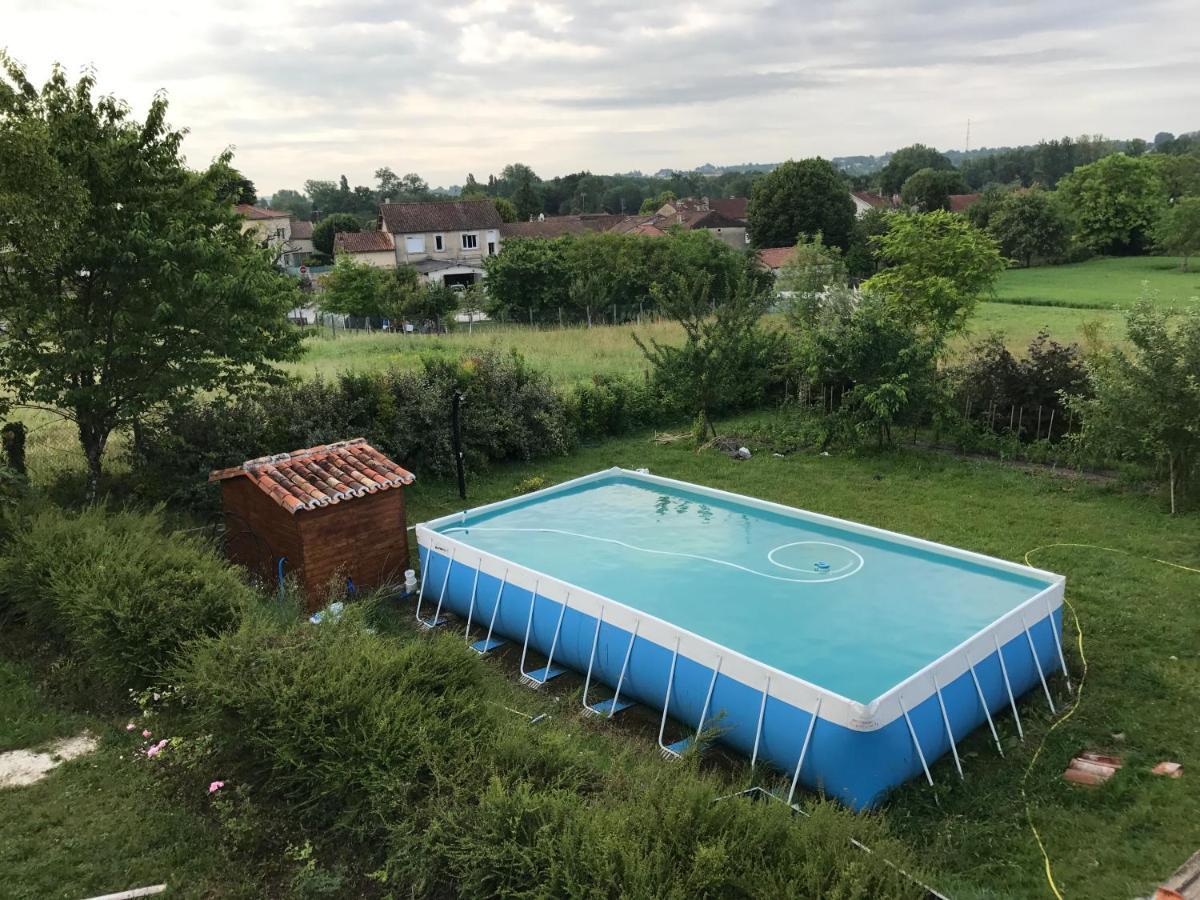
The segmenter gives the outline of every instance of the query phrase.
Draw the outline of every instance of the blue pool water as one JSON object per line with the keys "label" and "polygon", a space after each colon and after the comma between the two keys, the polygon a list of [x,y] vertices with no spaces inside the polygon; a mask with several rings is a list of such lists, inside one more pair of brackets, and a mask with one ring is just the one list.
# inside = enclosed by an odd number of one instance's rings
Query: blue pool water
{"label": "blue pool water", "polygon": [[503,559],[634,608],[861,704],[867,704],[1049,586],[1051,581],[870,534],[673,486],[666,487],[630,477],[615,476],[436,525],[436,530]]}

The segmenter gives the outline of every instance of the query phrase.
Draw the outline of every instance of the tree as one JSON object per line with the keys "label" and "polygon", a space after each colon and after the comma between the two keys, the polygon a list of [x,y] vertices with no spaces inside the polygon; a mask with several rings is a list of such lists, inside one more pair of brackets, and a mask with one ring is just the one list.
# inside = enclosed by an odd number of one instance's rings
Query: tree
{"label": "tree", "polygon": [[313,246],[316,251],[332,257],[334,253],[333,243],[337,233],[356,233],[362,231],[360,220],[355,216],[349,213],[335,213],[320,220],[313,228]]}
{"label": "tree", "polygon": [[1119,459],[1155,462],[1167,471],[1171,514],[1177,511],[1177,498],[1184,497],[1200,456],[1200,342],[1200,311],[1194,309],[1177,316],[1159,309],[1151,301],[1142,300],[1127,314],[1126,325],[1131,352],[1111,347],[1094,355],[1089,361],[1093,398],[1068,397],[1069,407],[1081,416],[1083,427],[1079,439],[1084,446]]}
{"label": "tree", "polygon": [[904,204],[919,211],[950,210],[950,194],[962,192],[965,186],[957,170],[939,170],[931,168],[923,168],[912,175],[902,184],[901,197]]}
{"label": "tree", "polygon": [[659,309],[682,326],[686,339],[682,346],[662,345],[652,337],[647,345],[636,333],[633,338],[653,368],[655,382],[668,397],[695,417],[697,434],[717,436],[711,417],[720,411],[760,403],[773,368],[779,361],[782,337],[776,332],[762,330],[759,325],[770,295],[753,289],[747,282],[738,283],[727,302],[714,304],[710,291],[713,279],[706,273],[686,273],[654,287]]}
{"label": "tree", "polygon": [[509,223],[517,221],[517,210],[513,203],[509,200],[503,197],[493,198],[493,204],[501,218],[502,222]]}
{"label": "tree", "polygon": [[790,314],[808,321],[814,319],[822,296],[831,285],[844,285],[846,281],[846,268],[839,249],[826,247],[818,234],[811,237],[803,237],[796,245],[792,254],[781,270],[776,285],[779,291],[791,295]]}
{"label": "tree", "polygon": [[899,192],[903,185],[912,175],[923,169],[952,170],[954,166],[950,159],[936,150],[923,144],[915,144],[896,151],[891,157],[888,163],[880,172],[878,178],[881,191],[886,197]]}
{"label": "tree", "polygon": [[653,215],[666,204],[677,199],[675,193],[669,190],[664,190],[652,197],[648,197],[642,202],[638,212],[639,215]]}
{"label": "tree", "polygon": [[217,177],[218,181],[217,191],[220,196],[227,197],[229,202],[235,204],[247,204],[252,205],[257,202],[257,192],[254,183],[231,165],[218,163],[220,173]]}
{"label": "tree", "polygon": [[374,175],[377,184],[376,192],[380,200],[384,202],[390,201],[397,201],[401,192],[401,186],[400,179],[390,167],[381,167],[375,171]]}
{"label": "tree", "polygon": [[312,202],[304,195],[297,191],[289,189],[282,189],[275,192],[271,198],[272,208],[288,212],[294,218],[302,220],[310,220],[312,213]]}
{"label": "tree", "polygon": [[542,212],[542,202],[534,186],[534,182],[531,170],[522,174],[522,179],[517,188],[510,198],[519,220],[525,221]]}
{"label": "tree", "polygon": [[962,329],[980,296],[991,288],[1005,265],[995,241],[988,235],[975,228],[960,216],[943,211],[893,216],[889,230],[875,240],[885,268],[862,284],[863,293],[877,296],[890,305],[897,319],[912,329],[929,335],[939,343]]}
{"label": "tree", "polygon": [[356,262],[351,255],[342,253],[337,255],[333,270],[321,277],[323,289],[319,296],[319,306],[323,312],[357,317],[370,318],[383,316],[384,278],[390,276],[389,270],[378,268],[363,262]]}
{"label": "tree", "polygon": [[750,199],[748,211],[748,230],[755,247],[792,246],[801,236],[821,233],[826,244],[844,249],[848,247],[854,220],[854,203],[845,184],[833,166],[824,159],[814,158],[783,163],[756,183]]}
{"label": "tree", "polygon": [[22,68],[0,54],[0,194],[4,199],[0,227],[0,394],[16,404],[49,410],[75,423],[88,467],[87,494],[94,499],[102,473],[105,449],[114,430],[136,424],[151,408],[184,400],[196,394],[257,384],[278,374],[271,364],[298,355],[300,337],[286,322],[286,313],[301,302],[297,288],[245,234],[222,186],[232,159],[227,153],[201,173],[186,168],[181,152],[182,133],[166,126],[167,102],[161,93],[152,100],[144,122],[133,121],[127,105],[109,96],[94,98],[95,78],[87,73],[72,85],[58,66],[40,91],[29,83]]}
{"label": "tree", "polygon": [[1155,240],[1157,245],[1169,254],[1181,256],[1181,270],[1188,271],[1189,257],[1200,251],[1200,196],[1182,197],[1168,206],[1161,216],[1155,227]]}
{"label": "tree", "polygon": [[1078,168],[1059,183],[1058,191],[1071,211],[1079,241],[1096,253],[1134,254],[1143,252],[1150,243],[1150,233],[1160,211],[1164,195],[1164,188],[1153,160],[1146,156],[1134,158],[1119,154],[1113,154],[1098,161]]}
{"label": "tree", "polygon": [[991,216],[987,231],[995,239],[1004,255],[1018,260],[1028,269],[1034,259],[1053,260],[1061,257],[1066,253],[1069,236],[1069,221],[1054,196],[1036,187],[1006,194],[997,211]]}

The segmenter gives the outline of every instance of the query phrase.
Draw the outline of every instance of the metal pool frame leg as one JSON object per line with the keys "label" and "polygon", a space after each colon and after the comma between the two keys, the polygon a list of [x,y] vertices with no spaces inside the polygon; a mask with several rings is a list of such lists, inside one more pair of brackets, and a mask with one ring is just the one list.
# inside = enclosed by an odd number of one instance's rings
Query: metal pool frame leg
{"label": "metal pool frame leg", "polygon": [[470,630],[473,614],[474,607],[476,602],[479,578],[482,564],[482,557],[480,557],[474,576],[470,601],[464,634],[467,641],[469,642]]}
{"label": "metal pool frame leg", "polygon": [[452,547],[448,564],[439,595],[439,599],[433,619],[429,620],[422,619],[420,611],[421,603],[421,595],[418,596],[415,613],[418,624],[425,629],[431,629],[445,623],[445,620],[440,618],[440,613],[456,553],[458,547]]}
{"label": "metal pool frame leg", "polygon": [[1005,756],[983,692],[974,667],[967,652],[964,650],[964,656],[976,690],[977,695],[984,712],[992,735],[998,751],[1001,757]]}
{"label": "metal pool frame leg", "polygon": [[[693,742],[699,743],[707,717],[715,687],[724,657],[718,656],[708,687],[697,730],[694,737],[686,737],[666,746],[665,750],[673,754],[672,758],[679,758]],[[661,737],[661,728],[660,731],[660,746],[662,746]]]}
{"label": "metal pool frame leg", "polygon": [[770,689],[771,678],[768,674],[762,693],[762,698],[756,726],[756,730],[752,756],[750,764],[752,772],[755,767],[760,744],[762,729],[764,721],[765,711]]}
{"label": "metal pool frame leg", "polygon": [[955,740],[940,686],[935,673],[932,677],[939,705],[956,767],[960,780],[964,779],[961,761],[958,754]]}
{"label": "metal pool frame leg", "polygon": [[791,807],[804,760],[808,751],[817,720],[818,720],[823,698],[818,696],[817,703],[811,716],[794,772],[786,802]]}
{"label": "metal pool frame leg", "polygon": [[898,695],[897,698],[911,738],[916,749],[926,777],[930,787],[934,784],[928,765],[909,715],[901,696]]}
{"label": "metal pool frame leg", "polygon": [[993,632],[993,639],[1011,708],[1014,718],[1020,740],[1024,740],[1023,730],[1022,726],[1007,670],[1002,650],[995,632]]}
{"label": "metal pool frame leg", "polygon": [[494,641],[492,637],[494,626],[501,603],[503,591],[507,583],[510,568],[506,567],[497,592],[495,603],[490,619],[487,634],[484,640],[475,642],[469,648],[482,656],[505,643],[501,638]]}
{"label": "metal pool frame leg", "polygon": [[1053,613],[1047,596],[1045,600],[1048,618],[1055,643],[1057,652],[1068,692],[1073,694],[1073,688],[1066,663],[1059,631],[1054,622]]}
{"label": "metal pool frame leg", "polygon": [[588,703],[588,697],[595,656],[598,645],[598,640],[603,621],[605,606],[602,604],[598,615],[582,697],[582,705],[586,714],[610,718],[616,713],[632,706],[632,702],[621,703],[619,699],[621,689],[630,657],[640,624],[640,618],[636,620],[626,652],[614,695],[611,699],[601,701],[594,706]]}
{"label": "metal pool frame leg", "polygon": [[562,623],[569,601],[569,591],[560,607],[560,611],[546,664],[542,669],[526,672],[524,667],[536,602],[541,579],[535,581],[535,586],[532,594],[523,650],[519,668],[522,683],[534,689],[539,688],[553,678],[564,673],[565,669],[553,667],[553,659],[560,633]]}
{"label": "metal pool frame leg", "polygon": [[668,716],[669,704],[680,646],[680,638],[677,636],[674,648],[660,723],[658,742],[661,754],[665,760],[672,760],[680,758],[680,753],[663,743],[666,722]]}
{"label": "metal pool frame leg", "polygon": [[1056,715],[1056,710],[1045,677],[1032,637],[1023,615],[1022,614],[1021,620],[1034,663],[1040,679],[1051,713]]}

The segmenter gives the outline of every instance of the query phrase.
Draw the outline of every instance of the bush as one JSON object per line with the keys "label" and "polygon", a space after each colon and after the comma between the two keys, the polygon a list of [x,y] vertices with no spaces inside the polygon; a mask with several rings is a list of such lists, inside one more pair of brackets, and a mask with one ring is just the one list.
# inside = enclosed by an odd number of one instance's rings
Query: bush
{"label": "bush", "polygon": [[577,436],[586,439],[596,439],[614,435],[619,435],[681,417],[683,411],[667,403],[649,380],[639,380],[613,375],[596,374],[590,382],[573,386],[564,398],[569,418]]}
{"label": "bush", "polygon": [[37,510],[12,531],[0,559],[0,607],[25,620],[31,627],[85,664],[107,687],[118,688],[143,686],[162,678],[187,643],[235,628],[256,597],[237,572],[199,541],[177,533],[165,533],[161,512],[109,511],[94,507],[74,515],[52,507]]}

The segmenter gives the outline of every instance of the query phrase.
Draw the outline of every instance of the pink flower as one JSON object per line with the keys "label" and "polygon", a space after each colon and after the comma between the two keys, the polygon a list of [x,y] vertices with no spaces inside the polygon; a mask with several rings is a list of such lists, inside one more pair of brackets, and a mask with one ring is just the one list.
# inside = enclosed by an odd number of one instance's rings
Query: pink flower
{"label": "pink flower", "polygon": [[162,739],[157,743],[146,749],[146,756],[152,758],[156,756],[165,748],[168,743],[168,739]]}
{"label": "pink flower", "polygon": [[125,730],[128,732],[134,731],[136,727],[134,723],[127,723]]}
{"label": "pink flower", "polygon": [[208,792],[210,795],[218,791],[225,786],[225,781],[215,780],[209,785]]}
{"label": "pink flower", "polygon": [[149,738],[152,736],[152,732],[145,728],[142,732],[142,738]]}

